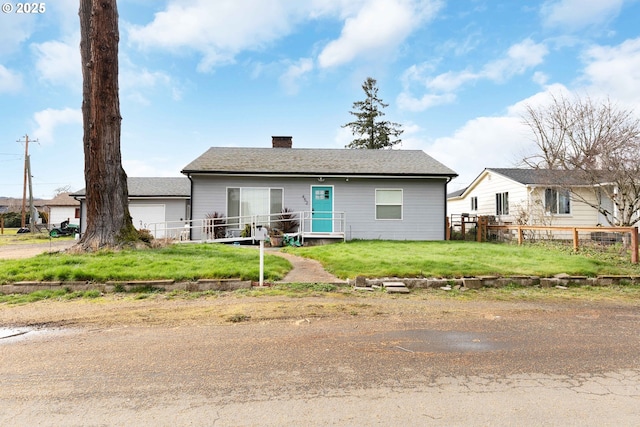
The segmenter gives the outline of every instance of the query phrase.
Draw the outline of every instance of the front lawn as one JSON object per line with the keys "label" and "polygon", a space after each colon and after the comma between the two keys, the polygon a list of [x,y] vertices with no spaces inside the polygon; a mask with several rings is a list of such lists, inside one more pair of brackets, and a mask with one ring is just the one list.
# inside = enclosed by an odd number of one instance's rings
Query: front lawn
{"label": "front lawn", "polygon": [[[87,254],[68,254],[64,253],[44,254],[25,259],[9,260],[0,260],[0,284],[19,281],[85,281],[105,282],[111,280],[140,280],[173,279],[177,281],[189,281],[207,278],[238,278],[244,280],[259,280],[259,251],[254,248],[230,246],[219,244],[190,244],[186,245],[173,245],[159,249],[109,251]],[[289,262],[280,257],[265,255],[265,280],[279,280],[292,268]]]}
{"label": "front lawn", "polygon": [[503,276],[515,276],[519,275],[548,277],[561,273],[584,276],[611,275],[640,275],[640,267],[630,263],[629,258],[621,258],[614,256],[586,251],[576,254],[571,249],[549,245],[526,245],[520,246],[505,244],[448,241],[428,242],[406,241],[353,241],[344,243],[321,246],[284,249],[290,253],[315,259],[321,262],[326,270],[341,278],[352,278],[359,275],[371,278],[380,277],[465,277],[494,275]]}

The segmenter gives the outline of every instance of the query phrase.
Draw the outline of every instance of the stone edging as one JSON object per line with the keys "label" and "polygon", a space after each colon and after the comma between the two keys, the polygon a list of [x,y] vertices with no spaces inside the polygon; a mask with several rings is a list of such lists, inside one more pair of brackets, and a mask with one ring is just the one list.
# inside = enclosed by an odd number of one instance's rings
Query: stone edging
{"label": "stone edging", "polygon": [[[565,274],[560,274],[550,278],[534,276],[515,276],[511,277],[485,276],[458,278],[379,278],[371,279],[360,276],[340,283],[332,283],[337,286],[353,286],[357,288],[364,288],[383,287],[383,282],[400,282],[410,289],[430,289],[453,288],[479,289],[484,287],[497,288],[515,284],[521,286],[538,286],[546,288],[561,286],[604,286],[634,284],[640,284],[640,276],[604,275],[595,277],[577,276],[572,276]],[[177,282],[173,280],[109,281],[105,283],[96,283],[89,281],[52,281],[48,282],[32,281],[16,282],[12,284],[0,285],[0,294],[24,294],[42,290],[68,289],[72,291],[95,290],[102,292],[128,291],[148,287],[161,289],[165,291],[180,290],[192,292],[211,290],[224,291],[231,291],[241,289],[250,289],[254,284],[250,281],[235,279],[202,279],[192,282]]]}
{"label": "stone edging", "polygon": [[48,282],[32,281],[16,282],[12,284],[0,285],[0,294],[24,294],[42,290],[68,289],[72,291],[97,290],[101,292],[129,291],[139,288],[157,288],[165,291],[182,290],[194,292],[210,290],[227,291],[251,288],[253,282],[236,279],[201,279],[194,282],[177,282],[174,280],[152,280],[130,281],[109,281],[105,283],[96,283],[88,281],[54,281]]}
{"label": "stone edging", "polygon": [[538,286],[547,288],[559,286],[604,286],[628,284],[640,284],[640,276],[604,275],[595,277],[577,276],[572,276],[565,274],[560,274],[549,278],[534,276],[515,276],[511,277],[483,276],[464,278],[382,278],[370,279],[363,277],[358,277],[354,280],[349,280],[349,284],[358,288],[373,287],[380,287],[387,281],[402,282],[408,289],[426,289],[431,288],[436,289],[459,286],[469,289],[479,289],[484,287],[497,288],[515,284],[521,286]]}

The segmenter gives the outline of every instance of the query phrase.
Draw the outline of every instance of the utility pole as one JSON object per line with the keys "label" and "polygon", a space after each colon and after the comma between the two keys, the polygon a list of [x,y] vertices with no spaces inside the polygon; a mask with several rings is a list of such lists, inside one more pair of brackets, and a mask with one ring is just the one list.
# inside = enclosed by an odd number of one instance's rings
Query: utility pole
{"label": "utility pole", "polygon": [[[17,140],[17,142],[24,142],[25,144],[24,176],[23,193],[22,202],[22,207],[21,228],[25,228],[26,224],[26,194],[27,188],[28,178],[30,178],[29,155],[28,149],[29,145],[29,139],[28,135],[25,135],[25,141]],[[38,142],[36,140],[32,142]]]}

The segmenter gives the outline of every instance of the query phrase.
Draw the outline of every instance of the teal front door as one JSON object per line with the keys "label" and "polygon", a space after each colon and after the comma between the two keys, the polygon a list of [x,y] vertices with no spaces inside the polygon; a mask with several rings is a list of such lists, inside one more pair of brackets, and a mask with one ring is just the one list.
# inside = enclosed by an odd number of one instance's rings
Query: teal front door
{"label": "teal front door", "polygon": [[312,186],[312,232],[333,232],[333,226],[332,215],[333,213],[333,187],[329,186]]}

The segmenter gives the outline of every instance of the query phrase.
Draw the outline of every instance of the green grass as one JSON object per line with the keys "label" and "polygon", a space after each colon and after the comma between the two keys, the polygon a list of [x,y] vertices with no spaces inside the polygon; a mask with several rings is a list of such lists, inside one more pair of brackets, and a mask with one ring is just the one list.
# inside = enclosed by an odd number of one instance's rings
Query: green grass
{"label": "green grass", "polygon": [[359,275],[371,278],[380,277],[440,277],[451,278],[456,277],[493,275],[506,276],[529,275],[547,277],[560,273],[592,277],[605,274],[628,275],[640,275],[640,266],[631,264],[628,254],[624,257],[603,253],[584,251],[576,254],[570,249],[554,245],[526,245],[520,246],[505,244],[445,241],[434,242],[396,241],[353,241],[351,242],[321,246],[297,248],[285,248],[287,252],[320,261],[328,271],[341,278],[352,278]]}
{"label": "green grass", "polygon": [[0,294],[0,303],[5,303],[15,305],[25,304],[45,300],[62,300],[85,299],[94,299],[100,297],[101,293],[97,290],[73,291],[62,288],[64,289],[50,290],[43,290],[37,291],[27,294],[18,294],[4,295]]}
{"label": "green grass", "polygon": [[[5,228],[3,233],[0,236],[0,245],[19,244],[38,243],[42,243],[51,239],[47,230],[43,228],[42,232],[27,233],[21,234],[17,234],[18,228]],[[66,236],[64,237],[56,238],[56,240],[71,240],[75,238],[72,236]]]}
{"label": "green grass", "polygon": [[[0,260],[0,285],[18,281],[85,281],[105,282],[111,280],[139,280],[172,279],[179,281],[188,281],[207,278],[238,278],[242,280],[259,280],[259,251],[252,248],[230,246],[219,244],[192,244],[187,245],[173,245],[159,249],[111,251],[104,251],[88,254],[43,254],[31,258],[15,260]],[[265,259],[265,280],[280,280],[291,268],[290,263],[282,258],[266,254]]]}

